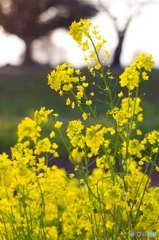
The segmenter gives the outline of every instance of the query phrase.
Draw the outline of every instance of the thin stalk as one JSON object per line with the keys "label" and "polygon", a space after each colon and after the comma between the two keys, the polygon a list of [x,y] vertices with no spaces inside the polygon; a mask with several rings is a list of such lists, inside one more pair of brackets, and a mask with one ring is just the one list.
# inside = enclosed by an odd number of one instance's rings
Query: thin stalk
{"label": "thin stalk", "polygon": [[113,100],[111,92],[105,76],[104,69],[104,68],[103,64],[102,64],[98,54],[97,50],[93,41],[91,37],[89,35],[89,38],[91,42],[95,52],[98,62],[101,66],[101,72],[102,76],[106,89],[107,93],[108,91],[108,95],[110,102],[110,106],[112,110],[114,106],[113,107],[114,103],[113,105]]}
{"label": "thin stalk", "polygon": [[143,193],[140,199],[140,200],[136,214],[134,221],[134,227],[136,225],[136,221],[140,210],[141,205],[143,201],[144,196],[146,192],[147,186],[151,177],[153,169],[153,167],[151,167],[150,174],[149,172],[148,178],[145,185]]}

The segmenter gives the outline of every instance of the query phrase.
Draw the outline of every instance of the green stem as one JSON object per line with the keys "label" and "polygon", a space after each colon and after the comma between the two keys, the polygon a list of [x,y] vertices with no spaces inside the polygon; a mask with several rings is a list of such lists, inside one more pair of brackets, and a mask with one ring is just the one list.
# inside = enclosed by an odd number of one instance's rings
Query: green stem
{"label": "green stem", "polygon": [[104,85],[105,83],[106,91],[107,91],[110,103],[110,107],[112,110],[114,106],[113,101],[112,95],[110,89],[109,84],[107,82],[106,77],[104,71],[104,67],[99,57],[98,52],[94,43],[91,37],[89,36],[88,36],[91,42],[95,52],[97,59],[98,62],[101,66],[101,74],[103,79]]}
{"label": "green stem", "polygon": [[143,192],[142,196],[141,196],[140,200],[136,214],[134,221],[134,227],[136,225],[136,221],[140,210],[141,205],[143,201],[144,196],[146,192],[147,187],[152,174],[153,168],[152,166],[146,182]]}

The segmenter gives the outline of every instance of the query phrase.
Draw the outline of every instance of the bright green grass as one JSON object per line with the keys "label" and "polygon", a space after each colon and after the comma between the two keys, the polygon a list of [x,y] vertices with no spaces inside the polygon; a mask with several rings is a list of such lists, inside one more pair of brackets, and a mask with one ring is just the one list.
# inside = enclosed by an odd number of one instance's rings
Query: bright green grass
{"label": "bright green grass", "polygon": [[[51,90],[47,84],[47,75],[49,70],[45,69],[41,69],[41,72],[38,68],[38,71],[31,70],[19,71],[12,73],[12,71],[8,70],[7,74],[0,74],[0,153],[4,150],[8,151],[9,147],[13,145],[16,141],[16,136],[17,124],[26,116],[31,116],[34,110],[44,106],[48,108],[54,108],[56,112],[60,113],[61,118],[65,121],[72,118],[77,118],[80,114],[75,110],[73,110],[66,106],[63,98],[59,97],[56,93]],[[143,100],[143,103],[145,115],[145,121],[140,127],[145,131],[159,128],[159,82],[158,71],[156,70],[151,73],[151,80],[144,83],[141,88],[141,96]],[[106,105],[101,103],[102,102],[97,101],[97,110],[100,114],[101,121],[104,121],[105,116],[104,116]],[[116,76],[123,70],[119,69],[114,69],[113,71]],[[97,98],[100,98],[100,94],[96,92]],[[96,87],[92,86],[92,90],[96,91]],[[82,71],[84,75],[87,71],[83,69]],[[86,78],[90,79],[89,74]],[[144,91],[147,95],[143,96]]]}

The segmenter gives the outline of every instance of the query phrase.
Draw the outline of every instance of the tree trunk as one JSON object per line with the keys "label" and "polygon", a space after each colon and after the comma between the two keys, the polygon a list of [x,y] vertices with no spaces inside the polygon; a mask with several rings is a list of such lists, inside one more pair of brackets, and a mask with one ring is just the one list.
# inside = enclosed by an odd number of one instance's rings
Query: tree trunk
{"label": "tree trunk", "polygon": [[31,47],[32,39],[28,38],[29,39],[24,39],[26,47],[24,58],[23,66],[24,65],[33,65],[34,63],[33,58],[32,60]]}
{"label": "tree trunk", "polygon": [[124,37],[125,37],[125,32],[120,33],[118,34],[119,38],[119,41],[116,49],[115,50],[114,57],[113,61],[112,66],[117,66],[118,68],[121,64],[120,63],[120,58],[122,50]]}

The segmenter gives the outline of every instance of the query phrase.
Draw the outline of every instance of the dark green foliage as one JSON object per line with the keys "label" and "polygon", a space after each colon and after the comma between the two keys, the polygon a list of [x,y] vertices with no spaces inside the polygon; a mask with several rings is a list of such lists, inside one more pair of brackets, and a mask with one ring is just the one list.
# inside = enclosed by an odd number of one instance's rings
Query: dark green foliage
{"label": "dark green foliage", "polygon": [[[51,69],[46,69],[44,68],[40,70],[31,69],[27,70],[24,69],[20,71],[20,69],[15,72],[11,69],[5,70],[8,74],[0,74],[0,152],[5,149],[9,149],[9,147],[15,143],[16,139],[16,134],[17,124],[26,116],[31,116],[34,110],[43,106],[46,106],[46,108],[53,108],[56,112],[60,113],[61,120],[68,120],[72,117],[77,118],[81,115],[76,111],[78,110],[73,110],[69,107],[65,105],[64,99],[58,96],[55,92],[51,90],[47,84],[47,75]],[[151,79],[143,84],[141,87],[141,96],[143,100],[143,105],[145,116],[144,124],[141,123],[141,130],[146,131],[156,129],[158,129],[159,125],[159,105],[158,84],[159,86],[158,77],[158,70],[154,70],[151,75]],[[100,117],[101,121],[105,118],[105,109],[104,105],[100,102],[96,100],[98,112],[100,113]],[[118,75],[122,70],[116,67],[113,71],[114,75]],[[98,91],[95,87],[91,86],[97,97],[101,97],[97,91]],[[87,73],[85,69],[82,70],[83,75],[87,75],[88,80],[90,76]]]}

